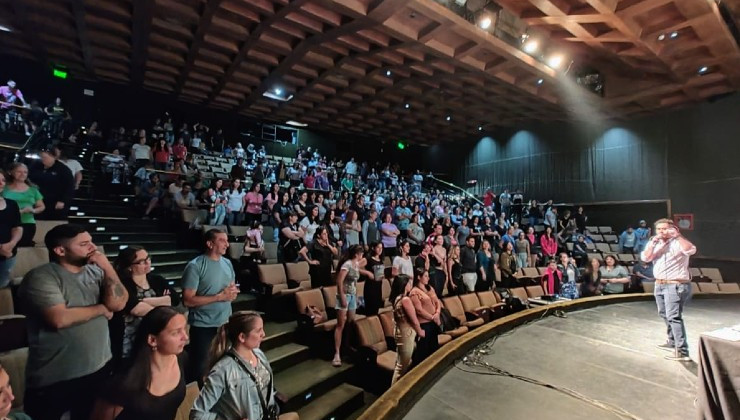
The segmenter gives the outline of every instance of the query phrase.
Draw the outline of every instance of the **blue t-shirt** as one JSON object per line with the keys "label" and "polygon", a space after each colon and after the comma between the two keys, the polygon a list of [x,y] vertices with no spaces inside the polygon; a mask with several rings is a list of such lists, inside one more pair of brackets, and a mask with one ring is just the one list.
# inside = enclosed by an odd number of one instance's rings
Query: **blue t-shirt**
{"label": "blue t-shirt", "polygon": [[[194,289],[197,296],[215,296],[235,281],[235,273],[231,262],[222,256],[217,262],[204,255],[200,255],[189,262],[186,267],[183,274],[183,289]],[[202,327],[218,327],[226,323],[231,313],[231,302],[215,302],[189,309],[189,322],[191,326]]]}

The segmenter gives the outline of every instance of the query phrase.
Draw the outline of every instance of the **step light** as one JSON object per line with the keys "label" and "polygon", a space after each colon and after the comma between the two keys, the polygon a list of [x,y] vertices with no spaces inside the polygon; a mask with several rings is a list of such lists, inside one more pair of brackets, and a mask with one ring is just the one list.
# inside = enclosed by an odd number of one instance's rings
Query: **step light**
{"label": "step light", "polygon": [[100,226],[102,227],[96,227],[96,231],[101,232],[105,231],[106,229],[107,228]]}
{"label": "step light", "polygon": [[85,213],[83,212],[76,212],[76,216],[85,216]]}
{"label": "step light", "polygon": [[97,223],[97,219],[89,219],[89,223],[93,224]]}
{"label": "step light", "polygon": [[118,249],[121,250],[128,248],[128,245],[119,245]]}
{"label": "step light", "polygon": [[71,206],[70,209],[70,211],[75,211],[79,210],[79,208],[75,206]]}
{"label": "step light", "polygon": [[124,197],[123,202],[128,202],[129,200],[129,198],[125,198]]}
{"label": "step light", "polygon": [[112,236],[111,239],[113,241],[117,241],[119,240],[119,236]]}
{"label": "step light", "polygon": [[313,394],[309,392],[309,393],[306,394],[304,398],[304,400],[308,400],[311,399],[312,395]]}

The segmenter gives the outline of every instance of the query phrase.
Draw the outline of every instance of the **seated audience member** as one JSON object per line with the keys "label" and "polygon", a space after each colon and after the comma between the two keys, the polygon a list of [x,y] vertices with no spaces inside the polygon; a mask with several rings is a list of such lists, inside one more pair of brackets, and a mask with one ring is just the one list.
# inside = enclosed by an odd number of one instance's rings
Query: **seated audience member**
{"label": "seated audience member", "polygon": [[572,253],[579,267],[583,267],[588,258],[588,249],[585,240],[585,236],[581,234],[577,234],[577,240],[574,244]]}
{"label": "seated audience member", "polygon": [[23,235],[23,231],[21,215],[18,205],[15,201],[4,198],[5,179],[4,174],[0,171],[0,288],[6,287],[10,282],[10,273],[15,263],[15,256],[17,252],[17,246]]}
{"label": "seated audience member", "polygon": [[[178,294],[170,288],[165,278],[152,272],[151,259],[148,253],[142,246],[131,245],[120,251],[114,263],[114,267],[121,281],[128,291],[128,302],[123,310],[116,313],[110,323],[113,360],[117,361],[129,362],[132,355],[136,332],[144,316],[156,307],[177,305],[179,301]],[[126,366],[127,362],[121,365]]]}
{"label": "seated audience member", "polygon": [[98,251],[89,233],[82,227],[71,224],[63,224],[52,228],[44,238],[51,262],[40,266],[27,273],[22,282],[18,293],[21,304],[26,310],[28,325],[29,351],[26,380],[25,410],[33,419],[58,420],[66,412],[71,412],[71,420],[87,420],[98,389],[106,380],[110,372],[111,351],[109,338],[108,321],[114,313],[123,309],[128,299],[128,294],[113,267],[104,254]]}
{"label": "seated audience member", "polygon": [[430,276],[426,270],[416,268],[412,289],[408,294],[413,304],[416,316],[421,328],[424,332],[418,341],[412,357],[412,366],[416,366],[437,350],[439,346],[438,337],[440,330],[441,321],[440,317],[441,307],[441,303],[434,290],[429,284]]}
{"label": "seated audience member", "polygon": [[152,309],[143,317],[136,333],[132,354],[132,364],[126,373],[116,377],[104,386],[94,408],[91,420],[167,420],[174,419],[178,409],[185,397],[186,391],[184,365],[182,354],[188,338],[186,330],[187,321],[184,316],[169,306],[161,306]]}
{"label": "seated audience member", "polygon": [[8,373],[0,363],[0,419],[7,420],[30,420],[32,419],[25,414],[20,412],[15,412],[11,413],[12,405],[15,398],[10,383],[10,378]]}
{"label": "seated audience member", "polygon": [[44,151],[40,152],[40,161],[31,167],[29,173],[29,178],[38,188],[43,197],[43,201],[45,208],[43,212],[38,215],[37,220],[66,220],[69,206],[74,195],[74,180],[71,172],[64,164],[57,160],[52,151]]}
{"label": "seated audience member", "polygon": [[616,256],[608,255],[604,258],[605,265],[600,268],[601,276],[601,281],[604,285],[603,294],[612,294],[623,293],[626,285],[630,284],[630,277],[627,269],[623,266],[617,264]]}
{"label": "seated audience member", "polygon": [[409,295],[413,287],[413,277],[404,274],[400,274],[394,278],[391,289],[390,300],[392,302],[394,323],[394,336],[396,344],[396,348],[397,358],[391,382],[391,386],[406,373],[411,366],[413,353],[416,346],[416,340],[417,336],[422,340],[425,336],[425,332],[420,326],[413,303]]}
{"label": "seated audience member", "polygon": [[[205,420],[218,419],[227,420],[258,419],[277,419],[279,411],[272,369],[266,355],[259,347],[265,336],[263,320],[256,311],[239,311],[230,316],[227,323],[219,328],[209,353],[208,367],[210,371],[190,413],[190,420]],[[283,420],[299,418],[293,413],[279,416]]]}
{"label": "seated audience member", "polygon": [[128,171],[128,166],[123,156],[120,155],[120,150],[117,148],[113,149],[112,153],[104,156],[102,160],[101,165],[109,178],[110,184],[125,184]]}
{"label": "seated audience member", "polygon": [[585,271],[581,277],[581,296],[583,297],[598,296],[602,294],[603,287],[602,283],[600,266],[601,267],[600,261],[596,258],[590,259]]}
{"label": "seated audience member", "polygon": [[142,184],[139,194],[139,198],[146,207],[144,214],[144,218],[148,218],[153,210],[160,205],[163,196],[163,192],[159,175],[155,173],[149,174],[149,180]]}
{"label": "seated audience member", "polygon": [[621,234],[619,238],[619,245],[620,253],[633,253],[637,244],[637,235],[632,227],[630,226],[623,232]]}
{"label": "seated audience member", "polygon": [[28,168],[22,163],[14,163],[9,167],[7,182],[4,188],[0,188],[0,195],[7,199],[15,201],[18,206],[20,211],[21,225],[23,229],[21,240],[19,241],[18,246],[33,246],[33,240],[36,230],[36,226],[35,215],[43,212],[45,208],[43,201],[43,197],[36,186],[32,185],[28,180]]}
{"label": "seated audience member", "polygon": [[557,260],[552,259],[548,261],[547,267],[541,279],[541,284],[546,294],[551,295],[559,294],[561,286],[563,279],[563,273],[559,270],[557,266]]}
{"label": "seated audience member", "polygon": [[235,283],[235,273],[231,262],[224,256],[230,247],[226,233],[217,229],[211,229],[204,234],[205,252],[189,262],[186,267],[182,276],[183,302],[189,309],[190,339],[188,367],[188,382],[195,380],[202,384],[202,379],[206,372],[206,362],[209,346],[217,333],[217,329],[225,323],[231,313],[231,302],[238,296],[239,290]]}
{"label": "seated audience member", "polygon": [[635,278],[638,283],[650,282],[654,282],[655,280],[653,272],[653,267],[652,262],[647,262],[641,259],[633,268],[633,274]]}
{"label": "seated audience member", "polygon": [[313,239],[305,249],[303,258],[309,263],[309,272],[311,280],[311,287],[315,288],[323,286],[329,286],[333,284],[332,273],[333,261],[334,257],[338,255],[338,249],[331,244],[328,231],[324,226],[317,228]]}

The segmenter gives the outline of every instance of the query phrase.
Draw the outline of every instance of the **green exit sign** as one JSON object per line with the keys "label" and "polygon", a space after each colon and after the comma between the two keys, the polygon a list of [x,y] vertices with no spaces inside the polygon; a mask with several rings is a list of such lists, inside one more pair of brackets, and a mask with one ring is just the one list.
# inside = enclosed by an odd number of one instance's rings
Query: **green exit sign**
{"label": "green exit sign", "polygon": [[68,77],[68,73],[66,70],[57,68],[54,68],[53,71],[53,76],[58,78],[65,79]]}

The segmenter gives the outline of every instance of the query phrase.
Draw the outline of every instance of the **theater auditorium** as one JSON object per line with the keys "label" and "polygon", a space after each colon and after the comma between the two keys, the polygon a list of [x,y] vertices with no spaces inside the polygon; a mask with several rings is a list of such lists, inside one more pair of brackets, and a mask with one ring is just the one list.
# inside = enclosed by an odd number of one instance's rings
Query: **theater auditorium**
{"label": "theater auditorium", "polygon": [[729,0],[1,0],[0,11],[0,420],[161,420],[630,419],[635,420],[740,419],[740,194],[740,1]]}

